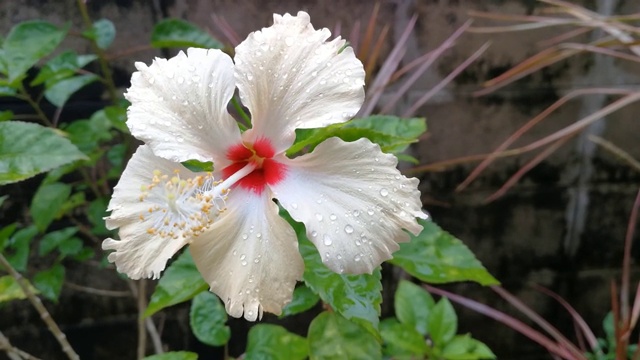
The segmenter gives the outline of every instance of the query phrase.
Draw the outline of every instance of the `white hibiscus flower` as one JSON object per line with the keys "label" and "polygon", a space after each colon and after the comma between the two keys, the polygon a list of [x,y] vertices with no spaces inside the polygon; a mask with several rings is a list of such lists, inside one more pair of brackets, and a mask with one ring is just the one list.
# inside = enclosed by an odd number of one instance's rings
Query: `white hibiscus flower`
{"label": "white hibiscus flower", "polygon": [[[314,30],[306,13],[300,11],[297,16],[274,14],[274,25],[252,33],[236,49],[234,60],[219,50],[191,49],[168,60],[156,59],[150,67],[138,62],[126,98],[131,101],[127,123],[133,135],[146,143],[134,155],[115,190],[109,208],[112,212],[106,221],[109,228],[120,228],[120,240],[106,239],[102,247],[115,250],[109,257],[119,270],[133,278],[158,277],[169,258],[188,243],[195,263],[212,290],[225,302],[227,313],[254,321],[266,311],[278,314],[291,298],[296,281],[301,279],[304,267],[294,230],[279,214],[275,199],[296,220],[305,224],[309,238],[316,246],[325,264],[335,272],[355,274],[370,273],[398,249],[398,243],[410,239],[404,229],[417,235],[422,229],[415,217],[424,218],[416,179],[407,179],[396,169],[397,159],[366,139],[350,142],[332,137],[316,147],[313,152],[292,159],[285,156],[285,151],[295,141],[295,128],[314,128],[347,121],[359,110],[364,98],[364,72],[362,64],[340,38],[326,42],[331,33],[326,29]],[[226,108],[237,86],[241,100],[252,115],[252,128],[242,133]],[[213,162],[216,170],[213,174],[192,174],[178,163],[190,159]]]}

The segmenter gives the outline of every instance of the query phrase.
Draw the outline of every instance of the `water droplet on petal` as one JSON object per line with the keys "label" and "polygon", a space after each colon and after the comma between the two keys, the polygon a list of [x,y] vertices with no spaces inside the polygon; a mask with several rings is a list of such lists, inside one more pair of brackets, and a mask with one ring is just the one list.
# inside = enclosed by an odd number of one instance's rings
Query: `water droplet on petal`
{"label": "water droplet on petal", "polygon": [[388,196],[389,193],[387,189],[384,188],[380,190],[380,195],[384,197]]}
{"label": "water droplet on petal", "polygon": [[241,263],[242,266],[246,266],[247,265],[247,261],[246,260],[242,260]]}
{"label": "water droplet on petal", "polygon": [[323,218],[322,214],[318,213],[316,213],[315,216],[318,221],[322,221],[323,219]]}
{"label": "water droplet on petal", "polygon": [[240,258],[240,260],[244,260],[246,257],[245,253],[244,255],[243,253]]}
{"label": "water droplet on petal", "polygon": [[312,237],[317,237],[318,234],[317,231],[312,231],[311,234]]}
{"label": "water droplet on petal", "polygon": [[362,254],[359,254],[355,256],[354,259],[355,262],[359,262],[361,260]]}
{"label": "water droplet on petal", "polygon": [[335,221],[337,218],[338,217],[334,214],[332,214],[331,213],[330,218],[331,221]]}
{"label": "water droplet on petal", "polygon": [[249,73],[246,74],[247,80],[251,81],[253,79],[253,75]]}
{"label": "water droplet on petal", "polygon": [[256,236],[257,238],[261,238],[262,236],[262,234],[261,233],[257,233]]}
{"label": "water droplet on petal", "polygon": [[323,241],[324,245],[328,246],[332,245],[332,240],[328,234],[325,234],[323,237]]}
{"label": "water droplet on petal", "polygon": [[180,84],[184,83],[184,77],[178,77],[177,82]]}
{"label": "water droplet on petal", "polygon": [[374,213],[373,209],[369,208],[367,211],[368,215],[373,215]]}
{"label": "water droplet on petal", "polygon": [[358,210],[354,210],[353,212],[353,216],[356,217],[358,217],[360,215],[360,211]]}
{"label": "water droplet on petal", "polygon": [[291,206],[293,209],[297,209],[298,208],[298,204],[296,203],[292,203]]}
{"label": "water droplet on petal", "polygon": [[344,231],[348,234],[354,233],[353,232],[354,230],[352,226],[350,225],[346,225],[344,229]]}

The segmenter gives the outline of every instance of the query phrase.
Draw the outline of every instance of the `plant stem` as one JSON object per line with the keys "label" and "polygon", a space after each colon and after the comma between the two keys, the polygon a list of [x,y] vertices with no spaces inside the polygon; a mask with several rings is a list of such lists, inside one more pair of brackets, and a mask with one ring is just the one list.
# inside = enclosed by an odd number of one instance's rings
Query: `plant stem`
{"label": "plant stem", "polygon": [[13,346],[10,342],[4,335],[0,330],[0,350],[4,350],[10,360],[41,360],[37,358],[30,354]]}
{"label": "plant stem", "polygon": [[[117,91],[115,85],[113,81],[112,73],[109,67],[104,51],[99,47],[94,39],[89,39],[94,52],[98,57],[98,59],[107,90],[109,94],[109,97],[114,104],[117,100]],[[78,7],[79,9],[86,28],[89,30],[94,26],[89,16],[85,1],[86,0],[77,0]]]}
{"label": "plant stem", "polygon": [[18,98],[23,100],[27,102],[35,111],[37,116],[46,126],[50,127],[54,127],[53,123],[52,123],[44,113],[38,103],[32,99],[28,92],[25,90],[23,85],[21,83],[19,90],[19,94]]}
{"label": "plant stem", "polygon": [[4,256],[0,252],[0,263],[16,281],[28,299],[36,309],[40,315],[41,318],[45,323],[60,345],[63,351],[70,360],[77,360],[81,359],[73,349],[67,339],[66,335],[63,333],[42,303],[42,302],[31,290],[22,275],[16,271]]}

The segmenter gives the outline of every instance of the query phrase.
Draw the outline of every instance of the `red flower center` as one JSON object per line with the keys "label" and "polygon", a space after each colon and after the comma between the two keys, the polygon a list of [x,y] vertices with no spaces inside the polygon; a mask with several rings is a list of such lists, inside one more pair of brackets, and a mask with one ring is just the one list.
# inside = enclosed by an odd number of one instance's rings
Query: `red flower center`
{"label": "red flower center", "polygon": [[235,183],[241,187],[259,194],[265,189],[266,185],[273,185],[284,179],[286,175],[286,166],[283,164],[272,159],[275,154],[275,151],[269,140],[265,138],[260,138],[252,144],[243,143],[232,146],[227,150],[226,157],[234,163],[221,170],[225,179],[232,175],[250,163],[256,165],[256,169]]}

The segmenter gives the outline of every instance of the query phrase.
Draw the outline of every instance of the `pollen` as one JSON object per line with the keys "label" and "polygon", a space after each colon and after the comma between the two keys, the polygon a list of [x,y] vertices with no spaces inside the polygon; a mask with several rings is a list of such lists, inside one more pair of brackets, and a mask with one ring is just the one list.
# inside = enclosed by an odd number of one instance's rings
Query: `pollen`
{"label": "pollen", "polygon": [[159,236],[168,240],[182,239],[192,239],[201,234],[210,226],[225,207],[225,201],[229,192],[212,191],[219,182],[214,181],[212,173],[198,174],[185,179],[180,170],[176,169],[170,174],[166,174],[159,170],[154,170],[151,179],[151,183],[140,187],[139,200],[149,205],[145,214],[140,214],[139,219],[147,228],[147,234]]}

